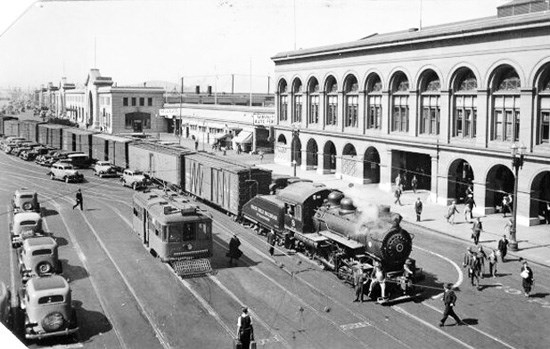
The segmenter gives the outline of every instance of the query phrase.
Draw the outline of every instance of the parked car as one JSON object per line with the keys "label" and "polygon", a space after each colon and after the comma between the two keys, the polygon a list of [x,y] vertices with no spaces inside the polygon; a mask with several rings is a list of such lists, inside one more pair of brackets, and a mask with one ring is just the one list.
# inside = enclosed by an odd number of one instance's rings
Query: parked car
{"label": "parked car", "polygon": [[52,159],[54,155],[58,150],[54,149],[52,149],[46,153],[38,156],[36,157],[35,162],[41,166],[50,166],[56,161]]}
{"label": "parked car", "polygon": [[50,151],[54,149],[53,148],[48,146],[39,145],[39,146],[33,148],[29,150],[23,150],[19,155],[20,158],[24,160],[29,161],[35,160],[38,156],[46,154]]}
{"label": "parked car", "polygon": [[19,307],[25,314],[25,338],[30,339],[41,339],[56,336],[68,336],[77,333],[78,327],[76,312],[72,305],[71,289],[68,283],[62,276],[57,275],[47,276],[48,277],[31,278],[19,292]]}
{"label": "parked car", "polygon": [[0,323],[7,327],[9,330],[12,326],[11,317],[11,294],[9,290],[3,282],[0,282]]}
{"label": "parked car", "polygon": [[128,186],[134,189],[135,190],[139,189],[143,189],[147,187],[147,180],[146,178],[142,172],[138,170],[132,170],[126,169],[123,173],[121,180],[124,186]]}
{"label": "parked car", "polygon": [[40,205],[38,201],[37,194],[35,191],[24,188],[16,190],[12,198],[12,206],[14,214],[24,211],[33,211],[39,213],[40,211]]}
{"label": "parked car", "polygon": [[54,179],[65,181],[66,183],[73,182],[82,182],[84,178],[83,174],[79,173],[71,164],[61,162],[57,162],[52,165],[49,173],[51,180],[56,180]]}
{"label": "parked car", "polygon": [[13,148],[10,154],[19,157],[22,151],[31,150],[36,147],[40,146],[40,144],[33,142],[26,141],[22,143],[21,143],[17,146]]}
{"label": "parked car", "polygon": [[25,138],[21,137],[13,137],[6,140],[8,141],[2,142],[1,147],[3,151],[9,154],[13,149],[14,148],[20,144],[21,142],[26,141]]}
{"label": "parked car", "polygon": [[26,282],[32,277],[38,276],[39,277],[62,273],[62,265],[58,258],[58,246],[56,241],[52,237],[44,236],[42,237],[32,237],[24,240],[19,251],[18,257],[20,272],[24,282]]}
{"label": "parked car", "polygon": [[115,166],[109,162],[107,161],[97,161],[93,168],[94,174],[100,177],[112,177],[119,176],[119,174]]}
{"label": "parked car", "polygon": [[20,212],[13,215],[13,220],[10,226],[10,230],[12,246],[15,248],[20,247],[24,239],[36,236],[40,236],[43,232],[42,227],[42,218],[39,213],[33,212]]}

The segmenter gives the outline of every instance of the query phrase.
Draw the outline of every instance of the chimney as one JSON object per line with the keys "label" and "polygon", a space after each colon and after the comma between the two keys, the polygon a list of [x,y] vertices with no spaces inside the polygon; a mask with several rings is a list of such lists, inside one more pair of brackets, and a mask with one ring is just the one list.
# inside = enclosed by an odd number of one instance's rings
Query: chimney
{"label": "chimney", "polygon": [[195,88],[195,92],[196,94],[200,94],[200,85],[196,85]]}

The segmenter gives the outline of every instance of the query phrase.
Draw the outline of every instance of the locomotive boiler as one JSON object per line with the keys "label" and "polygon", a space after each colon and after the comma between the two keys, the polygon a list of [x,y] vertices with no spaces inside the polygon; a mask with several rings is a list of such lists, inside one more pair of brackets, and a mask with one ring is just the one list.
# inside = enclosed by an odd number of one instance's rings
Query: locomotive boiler
{"label": "locomotive boiler", "polygon": [[323,258],[337,271],[343,260],[366,260],[372,265],[374,261],[381,262],[387,272],[401,270],[412,249],[412,237],[407,231],[401,228],[400,223],[402,218],[399,214],[390,212],[389,206],[379,205],[372,205],[360,211],[355,207],[351,199],[338,192],[334,192],[328,196],[328,201],[317,210],[313,219],[316,232],[330,239],[332,249],[326,249]]}

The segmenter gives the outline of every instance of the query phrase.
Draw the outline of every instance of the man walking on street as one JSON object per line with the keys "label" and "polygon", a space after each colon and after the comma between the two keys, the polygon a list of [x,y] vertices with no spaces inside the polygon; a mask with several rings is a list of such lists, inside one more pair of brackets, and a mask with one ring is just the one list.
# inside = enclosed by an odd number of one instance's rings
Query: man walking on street
{"label": "man walking on street", "polygon": [[271,257],[273,257],[274,253],[275,238],[275,234],[272,228],[268,233],[267,237],[267,241],[270,247],[269,248],[269,252]]}
{"label": "man walking on street", "polygon": [[479,242],[480,234],[483,229],[482,226],[482,224],[479,217],[478,217],[476,221],[474,221],[472,228],[472,237],[475,245],[477,245]]}
{"label": "man walking on street", "polygon": [[418,180],[416,176],[417,175],[413,175],[413,177],[411,181],[411,186],[414,193],[416,193],[416,192],[418,185]]}
{"label": "man walking on street", "polygon": [[464,324],[454,311],[454,307],[456,303],[457,298],[452,288],[453,285],[451,283],[447,283],[444,288],[445,290],[442,299],[445,306],[443,317],[438,326],[443,327],[448,316],[453,317],[458,325],[462,325]]}
{"label": "man walking on street", "polygon": [[237,338],[241,344],[243,349],[247,349],[250,347],[250,343],[254,340],[254,335],[252,323],[250,315],[248,313],[248,308],[243,306],[242,310],[242,314],[239,316],[237,326],[238,326],[237,333]]}
{"label": "man walking on street", "polygon": [[470,219],[473,219],[473,209],[476,205],[472,194],[468,194],[468,198],[466,199],[464,213],[464,217],[465,221],[468,221]]}
{"label": "man walking on street", "polygon": [[416,221],[419,222],[421,221],[421,215],[423,208],[423,204],[420,198],[421,197],[418,197],[416,202],[415,203],[415,209],[416,217]]}
{"label": "man walking on street", "polygon": [[76,202],[74,206],[73,204],[73,211],[75,207],[80,206],[81,211],[83,211],[83,199],[81,191],[79,188],[76,194]]}
{"label": "man walking on street", "polygon": [[497,268],[497,261],[498,263],[497,255],[495,250],[491,249],[491,252],[488,257],[490,274],[494,278],[496,278]]}
{"label": "man walking on street", "polygon": [[505,234],[503,237],[498,243],[498,248],[501,258],[503,264],[505,261],[505,257],[507,253],[507,247],[509,243]]}
{"label": "man walking on street", "polygon": [[524,290],[525,297],[530,297],[530,294],[534,280],[534,275],[532,269],[528,266],[528,262],[527,261],[523,261],[523,263],[522,267],[520,271],[520,274],[522,278],[522,286]]}
{"label": "man walking on street", "polygon": [[396,199],[394,203],[395,204],[399,203],[400,206],[404,206],[403,205],[400,200],[400,199],[402,192],[401,187],[397,185],[394,194],[394,195]]}

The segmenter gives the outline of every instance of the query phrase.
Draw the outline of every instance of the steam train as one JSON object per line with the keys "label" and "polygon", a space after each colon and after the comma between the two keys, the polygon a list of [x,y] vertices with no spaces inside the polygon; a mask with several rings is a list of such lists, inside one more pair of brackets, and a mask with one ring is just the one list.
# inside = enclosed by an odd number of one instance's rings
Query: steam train
{"label": "steam train", "polygon": [[414,272],[413,278],[421,279],[421,270],[416,268],[415,261],[409,257],[412,250],[412,236],[400,226],[402,217],[396,213],[390,213],[389,206],[373,205],[362,211],[358,210],[351,199],[338,190],[331,190],[322,184],[307,182],[299,182],[290,185],[273,195],[258,195],[244,205],[242,211],[242,219],[253,224],[258,233],[265,234],[269,231],[274,231],[280,246],[301,251],[349,283],[353,284],[355,275],[360,269],[370,272],[376,263],[381,264],[388,276],[390,283],[395,286],[393,294],[408,298],[414,293],[409,279],[404,285],[403,268],[406,261]]}

